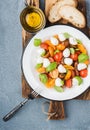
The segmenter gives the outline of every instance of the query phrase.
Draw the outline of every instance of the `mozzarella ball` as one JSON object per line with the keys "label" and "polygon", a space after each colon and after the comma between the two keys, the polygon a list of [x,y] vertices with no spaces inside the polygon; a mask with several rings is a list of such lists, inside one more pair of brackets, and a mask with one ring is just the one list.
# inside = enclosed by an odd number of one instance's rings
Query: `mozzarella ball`
{"label": "mozzarella ball", "polygon": [[59,43],[59,42],[56,38],[52,37],[51,36],[50,40],[53,45],[58,45]]}
{"label": "mozzarella ball", "polygon": [[60,41],[65,41],[66,39],[63,33],[60,33],[58,36]]}
{"label": "mozzarella ball", "polygon": [[77,68],[79,71],[84,69],[88,67],[87,66],[85,63],[79,63],[77,66]]}
{"label": "mozzarella ball", "polygon": [[42,57],[38,57],[37,60],[38,65],[39,63],[43,63],[43,58]]}
{"label": "mozzarella ball", "polygon": [[59,74],[60,73],[66,73],[66,69],[65,68],[61,63],[58,67]]}
{"label": "mozzarella ball", "polygon": [[69,39],[70,44],[75,45],[77,45],[77,42],[75,38],[71,37]]}
{"label": "mozzarella ball", "polygon": [[40,47],[37,51],[39,55],[41,55],[45,53],[45,49],[41,48]]}
{"label": "mozzarella ball", "polygon": [[70,51],[67,47],[63,52],[63,56],[65,57],[69,57],[70,55]]}
{"label": "mozzarella ball", "polygon": [[78,80],[75,78],[73,78],[72,81],[72,86],[78,86]]}
{"label": "mozzarella ball", "polygon": [[50,63],[49,59],[45,58],[43,60],[43,67],[45,67],[45,68],[49,66],[50,64]]}
{"label": "mozzarella ball", "polygon": [[73,61],[71,58],[65,58],[64,61],[65,64],[70,65],[74,62]]}
{"label": "mozzarella ball", "polygon": [[56,87],[57,85],[58,87],[63,85],[64,83],[60,78],[56,78],[55,83]]}

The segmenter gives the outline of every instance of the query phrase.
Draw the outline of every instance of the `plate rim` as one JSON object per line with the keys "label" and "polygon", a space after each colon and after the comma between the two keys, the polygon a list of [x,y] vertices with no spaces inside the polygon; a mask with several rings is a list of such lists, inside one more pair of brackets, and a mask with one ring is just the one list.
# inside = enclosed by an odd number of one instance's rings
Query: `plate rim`
{"label": "plate rim", "polygon": [[[26,49],[28,45],[29,45],[31,40],[39,33],[40,33],[44,30],[49,29],[47,28],[57,27],[55,26],[59,27],[61,26],[64,27],[69,27],[74,29],[80,32],[87,37],[87,38],[90,42],[90,39],[85,33],[78,29],[70,26],[68,25],[54,25],[54,26],[50,26],[46,28],[45,28],[40,31],[29,40],[24,49],[22,53],[21,60],[21,69],[23,74],[26,81],[30,88],[31,87],[33,89],[35,89],[31,86],[33,85],[30,85],[24,73],[23,64],[23,57]],[[90,84],[84,91],[76,96],[71,97],[73,98],[62,99],[64,100],[60,99],[53,99],[46,97],[44,97],[44,96],[40,94],[40,96],[46,99],[56,101],[65,101],[74,99],[79,96],[83,94],[90,86]]]}

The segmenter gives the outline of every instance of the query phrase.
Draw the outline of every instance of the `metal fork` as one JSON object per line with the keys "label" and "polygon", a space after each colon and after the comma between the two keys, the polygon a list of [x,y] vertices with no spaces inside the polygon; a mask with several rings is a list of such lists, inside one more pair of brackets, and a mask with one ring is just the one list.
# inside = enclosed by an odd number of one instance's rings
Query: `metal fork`
{"label": "metal fork", "polygon": [[[21,103],[11,110],[8,114],[3,117],[3,119],[5,122],[12,118],[20,109],[22,107],[31,99],[32,100],[38,96],[41,92],[42,90],[39,88],[36,89],[31,92],[31,94],[29,94],[27,99],[24,99]],[[36,91],[37,91],[37,92],[36,93]]]}

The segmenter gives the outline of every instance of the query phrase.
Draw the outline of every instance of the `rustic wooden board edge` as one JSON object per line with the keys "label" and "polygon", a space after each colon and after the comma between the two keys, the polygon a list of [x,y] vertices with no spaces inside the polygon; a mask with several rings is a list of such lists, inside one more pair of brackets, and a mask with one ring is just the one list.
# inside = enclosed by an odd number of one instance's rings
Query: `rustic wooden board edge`
{"label": "rustic wooden board edge", "polygon": [[[49,113],[50,111],[55,112],[55,111],[52,111],[52,109],[54,105],[54,108],[56,109],[58,105],[59,106],[59,108],[62,108],[60,109],[60,112],[58,111],[59,109],[57,109],[57,112],[58,114],[55,114],[55,116],[53,115],[52,117],[49,117],[49,119],[55,119],[56,120],[57,119],[58,120],[58,119],[65,119],[65,113],[64,113],[64,105],[63,105],[63,102],[50,101],[50,106],[49,106]],[[22,95],[23,97],[27,97],[27,94],[29,94],[31,92],[31,90],[28,84],[27,83],[22,73],[22,84],[23,84],[23,86],[25,86],[25,87],[23,87],[23,89],[22,89]],[[22,41],[23,41],[23,49],[26,46],[26,44],[28,42],[28,39],[30,39],[32,37],[31,34],[28,33],[24,29],[22,29],[22,33],[26,33],[24,34],[25,37],[22,38]],[[23,92],[25,92],[24,94]],[[90,30],[89,31],[90,31]],[[22,34],[23,35],[23,34]],[[60,113],[61,113],[61,114]],[[58,115],[59,114],[59,115]]]}
{"label": "rustic wooden board edge", "polygon": [[88,37],[90,40],[90,27],[88,27],[88,34],[89,32]]}
{"label": "rustic wooden board edge", "polygon": [[[52,113],[50,115],[48,115],[48,119],[53,120],[64,120],[65,118],[64,104],[62,101],[57,102],[59,101],[50,101],[50,103],[48,113]],[[52,114],[52,117],[51,115]]]}
{"label": "rustic wooden board edge", "polygon": [[[29,95],[32,90],[25,79],[24,75],[22,73],[22,80],[21,78],[22,82],[22,97],[27,98],[28,97],[28,93]],[[23,50],[24,50],[30,39],[31,37],[32,39],[33,35],[29,33],[22,28],[22,44]],[[34,5],[37,7],[39,7],[39,0],[34,0]],[[27,0],[28,6],[30,4],[30,0]]]}
{"label": "rustic wooden board edge", "polygon": [[90,100],[90,85],[89,88],[82,94],[76,98],[74,99],[83,100]]}
{"label": "rustic wooden board edge", "polygon": [[[49,108],[51,108],[54,106],[55,107],[56,107],[58,103],[60,109],[60,113],[59,116],[57,111],[57,116],[55,113],[55,116],[53,115],[52,119],[64,119],[65,117],[64,109],[63,102],[59,102],[61,103],[57,102],[59,103],[52,101],[50,101],[50,105]],[[29,95],[32,90],[25,79],[24,75],[22,73],[22,95],[25,99],[26,98],[28,97],[28,93]],[[23,51],[26,46],[29,40],[32,36],[31,34],[27,32],[23,29],[22,30],[22,41]],[[39,8],[39,3],[38,5]],[[37,1],[39,2],[39,0]],[[29,2],[29,1],[28,0],[28,2]],[[49,109],[49,110],[50,110],[51,109]]]}

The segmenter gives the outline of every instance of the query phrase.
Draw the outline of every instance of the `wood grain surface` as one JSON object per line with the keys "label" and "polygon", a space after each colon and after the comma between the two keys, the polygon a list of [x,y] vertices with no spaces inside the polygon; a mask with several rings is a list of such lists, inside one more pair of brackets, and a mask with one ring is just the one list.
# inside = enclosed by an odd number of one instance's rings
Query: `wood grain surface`
{"label": "wood grain surface", "polygon": [[[58,119],[56,120],[64,119],[65,117],[64,106],[63,102],[51,101],[50,102],[49,108],[48,112],[53,113],[55,112],[56,113],[52,116],[50,117],[49,115],[49,119],[56,119],[54,120]],[[27,98],[28,96],[32,90],[26,81],[22,72],[22,96]],[[33,36],[33,35],[27,32],[23,29],[22,30],[22,42],[23,50],[24,50],[26,46],[29,41]],[[48,16],[48,12],[50,7],[54,4],[54,2],[58,1],[56,0],[45,0],[45,10],[46,16]],[[90,88],[87,90],[81,95],[76,98],[77,99],[90,100]],[[79,2],[78,8],[83,12],[86,17],[86,15],[85,0],[78,0]],[[89,30],[88,27],[85,28],[81,30],[87,35],[89,34]],[[39,7],[39,0],[34,0],[34,5],[38,7]],[[51,26],[51,23],[47,22],[47,26]],[[30,0],[28,0],[28,5],[30,2]],[[66,25],[66,23],[68,22],[64,21]],[[58,23],[61,24],[63,23]]]}
{"label": "wood grain surface", "polygon": [[[24,76],[22,72],[22,96],[25,98],[27,98],[30,93],[32,90],[31,88],[26,81]],[[25,48],[28,43],[33,36],[31,33],[29,33],[22,28],[22,42],[23,52]],[[34,6],[39,7],[39,0],[34,0]],[[32,4],[31,3],[31,0],[27,0],[28,5]]]}
{"label": "wood grain surface", "polygon": [[[61,118],[65,118],[65,114],[63,114],[63,109],[64,109],[63,104],[63,102],[57,102],[51,101],[50,104],[49,108],[49,112],[53,113],[53,112],[57,111],[57,115],[56,113],[57,116],[53,115],[52,117],[49,117],[49,119],[59,119],[59,115],[61,114],[64,116]],[[86,13],[86,5],[85,0],[78,0],[78,7],[77,7],[85,16],[87,18]],[[90,100],[90,86],[85,92],[76,98],[76,99],[81,100]],[[45,0],[45,9],[46,19],[48,17],[48,13],[51,7],[57,0],[54,0],[53,2],[50,0]],[[87,26],[87,23],[86,25],[86,27],[82,29],[79,30],[83,32],[88,36],[90,36],[89,34],[90,30]],[[72,26],[73,25],[69,24],[68,23],[65,19],[65,21],[63,20],[60,21],[55,23],[56,24],[68,24],[68,25]],[[47,26],[53,25],[55,24],[50,23],[47,19]],[[62,108],[61,110],[58,108]],[[88,22],[87,21],[86,19],[86,23]]]}
{"label": "wood grain surface", "polygon": [[52,115],[48,115],[48,119],[57,120],[61,120],[65,119],[64,105],[63,102],[59,101],[60,102],[56,101],[50,101],[50,104],[48,112],[51,113],[55,113],[51,116]]}
{"label": "wood grain surface", "polygon": [[[51,101],[50,104],[49,111],[53,110],[52,111],[51,113],[56,110],[57,104],[58,104],[59,108],[58,106],[59,110],[58,108],[56,114],[51,117],[51,119],[64,119],[65,115],[64,113],[64,109],[63,102],[58,102],[58,103],[54,101]],[[26,81],[24,76],[22,72],[22,96],[26,98],[27,98],[30,93],[32,90]],[[22,42],[23,50],[24,50],[30,39],[31,37],[32,39],[33,35],[27,32],[23,29],[22,30]],[[38,8],[39,6],[39,0],[35,0],[37,1],[33,1],[37,3],[35,4]],[[30,2],[30,0],[28,0],[28,5]],[[54,110],[51,109],[52,107],[53,109]],[[50,120],[50,117],[49,118]]]}

